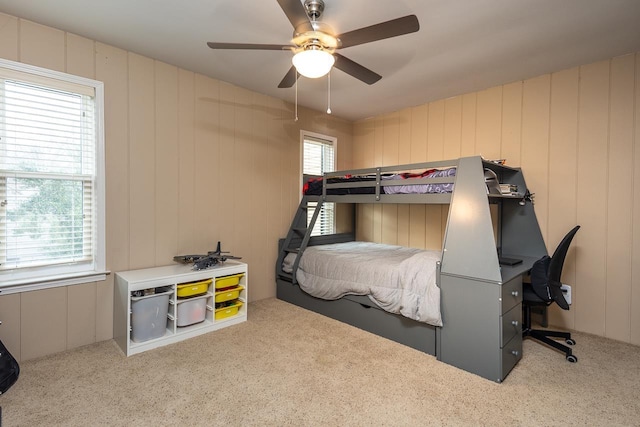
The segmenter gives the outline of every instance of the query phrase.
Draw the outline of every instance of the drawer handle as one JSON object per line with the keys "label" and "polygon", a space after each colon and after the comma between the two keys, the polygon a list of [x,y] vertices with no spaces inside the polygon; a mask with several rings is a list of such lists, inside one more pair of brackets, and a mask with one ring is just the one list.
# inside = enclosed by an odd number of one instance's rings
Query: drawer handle
{"label": "drawer handle", "polygon": [[519,321],[517,320],[512,320],[512,322],[511,322],[514,327],[517,327],[519,325]]}
{"label": "drawer handle", "polygon": [[511,351],[512,355],[515,355],[513,356],[518,357],[520,353],[518,350],[513,350]]}
{"label": "drawer handle", "polygon": [[515,290],[511,292],[511,295],[515,297],[517,297],[519,294],[520,293],[516,290]]}

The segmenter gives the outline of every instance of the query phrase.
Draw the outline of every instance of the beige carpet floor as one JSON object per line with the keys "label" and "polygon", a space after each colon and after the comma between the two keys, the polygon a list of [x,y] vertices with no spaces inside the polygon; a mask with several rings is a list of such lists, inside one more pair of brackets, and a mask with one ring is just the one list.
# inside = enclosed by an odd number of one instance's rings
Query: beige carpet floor
{"label": "beige carpet floor", "polygon": [[567,363],[562,354],[529,340],[524,342],[524,357],[501,385],[437,361],[436,358],[278,300],[270,299],[249,304],[249,322],[127,358],[112,340],[22,363],[19,381],[0,399],[3,426],[396,426],[640,426],[640,347],[576,332],[578,364]]}

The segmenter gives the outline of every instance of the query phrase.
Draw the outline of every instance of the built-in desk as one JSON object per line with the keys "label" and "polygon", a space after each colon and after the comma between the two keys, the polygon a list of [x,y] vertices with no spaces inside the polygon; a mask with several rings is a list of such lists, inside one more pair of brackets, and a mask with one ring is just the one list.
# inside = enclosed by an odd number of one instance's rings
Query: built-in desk
{"label": "built-in desk", "polygon": [[[482,166],[495,172],[499,183],[517,186],[519,193],[515,195],[487,195],[483,183],[479,185],[470,168],[459,168],[456,178],[456,186],[449,212],[440,279],[443,326],[437,331],[437,356],[439,360],[500,383],[522,357],[522,288],[523,276],[527,274],[536,260],[547,253],[530,196],[526,198],[527,188],[521,169],[483,162]],[[522,259],[522,263],[514,265],[499,265],[497,251],[504,257]],[[489,204],[497,204],[496,218],[492,218]],[[471,191],[473,185],[478,185],[475,191]]]}
{"label": "built-in desk", "polygon": [[511,266],[505,265],[500,265],[500,269],[503,283],[507,282],[518,276],[522,276],[527,274],[531,269],[533,265],[540,257],[534,257],[512,254],[506,254],[505,257],[512,258],[520,259],[524,262]]}

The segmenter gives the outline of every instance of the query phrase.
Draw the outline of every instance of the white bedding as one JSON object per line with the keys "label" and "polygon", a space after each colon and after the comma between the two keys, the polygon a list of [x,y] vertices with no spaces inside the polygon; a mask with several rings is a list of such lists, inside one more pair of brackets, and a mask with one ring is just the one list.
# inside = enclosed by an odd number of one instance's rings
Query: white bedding
{"label": "white bedding", "polygon": [[[303,254],[296,275],[299,286],[306,292],[316,297],[329,300],[337,299],[349,294],[356,295],[368,295],[370,299],[384,310],[436,326],[442,326],[440,307],[440,290],[436,284],[436,262],[441,260],[441,252],[424,250],[365,242],[350,242],[336,244],[308,247]],[[290,272],[296,254],[289,254],[285,259],[283,268]]]}

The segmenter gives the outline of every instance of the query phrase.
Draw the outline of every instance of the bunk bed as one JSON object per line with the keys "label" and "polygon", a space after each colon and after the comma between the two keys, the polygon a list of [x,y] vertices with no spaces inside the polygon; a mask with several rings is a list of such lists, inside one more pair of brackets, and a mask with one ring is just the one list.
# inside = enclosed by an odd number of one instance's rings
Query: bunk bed
{"label": "bunk bed", "polygon": [[[524,179],[522,171],[474,156],[450,160],[334,172],[314,181],[307,186],[286,237],[280,239],[276,269],[277,298],[355,326],[435,356],[442,361],[500,383],[522,357],[521,301],[522,297],[522,278],[536,260],[547,253]],[[311,237],[311,232],[323,204],[329,202],[355,204],[395,203],[449,205],[447,222],[441,252],[422,251],[394,246],[356,242],[354,232]],[[410,270],[411,277],[434,279],[422,290],[411,283],[409,289],[387,291],[391,281],[408,282],[400,276]],[[505,194],[489,194],[485,180],[486,171],[518,191]],[[358,266],[351,251],[353,246],[364,247],[364,258],[382,249],[389,250],[367,266]],[[396,252],[408,251],[412,261],[403,258],[396,261]],[[389,264],[391,271],[373,271],[371,277],[363,273]],[[353,287],[341,290],[332,286],[337,282],[345,282]],[[497,203],[497,213],[493,219],[489,206]],[[501,266],[500,257],[517,261]],[[387,294],[399,296],[394,302]],[[355,231],[355,214],[351,229]],[[429,307],[422,307],[427,299]],[[382,287],[383,294],[376,293]]]}

